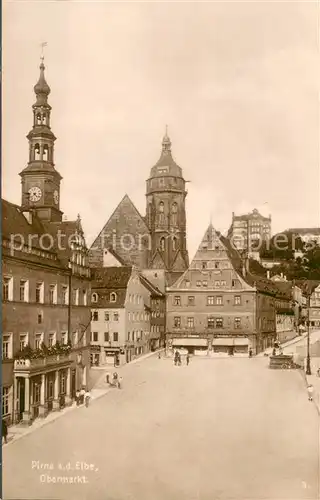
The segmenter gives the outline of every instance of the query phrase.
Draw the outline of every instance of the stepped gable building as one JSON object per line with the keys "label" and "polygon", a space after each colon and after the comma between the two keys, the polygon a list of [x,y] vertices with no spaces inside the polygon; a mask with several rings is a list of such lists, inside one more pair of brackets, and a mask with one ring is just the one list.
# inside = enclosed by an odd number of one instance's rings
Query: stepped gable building
{"label": "stepped gable building", "polygon": [[33,106],[33,126],[27,137],[29,142],[29,162],[21,173],[22,199],[20,207],[2,199],[2,299],[3,327],[2,345],[3,371],[2,406],[3,416],[9,423],[18,422],[29,424],[37,417],[44,417],[48,413],[70,403],[78,387],[87,384],[90,361],[90,269],[88,263],[88,253],[79,216],[76,221],[63,221],[60,206],[60,183],[62,178],[54,164],[54,147],[55,137],[50,127],[51,107],[48,103],[49,88],[44,75],[45,68],[42,60],[39,81],[35,86],[36,102]]}
{"label": "stepped gable building", "polygon": [[188,267],[188,255],[186,243],[186,214],[185,201],[187,193],[186,188],[186,182],[183,177],[182,170],[173,159],[171,149],[171,142],[166,132],[163,139],[160,159],[151,170],[150,176],[146,183],[146,217],[142,216],[126,194],[90,248],[90,264],[95,267],[103,265],[104,251],[111,246],[127,265],[134,265],[141,269],[155,269],[164,270],[169,284],[175,281]]}
{"label": "stepped gable building", "polygon": [[248,270],[248,261],[243,261],[237,251],[233,249],[228,239],[215,230],[210,224],[188,269],[171,287],[167,288],[167,327],[166,344],[169,349],[184,348],[194,353],[212,355],[220,353],[245,354],[250,347],[257,353],[271,346],[276,338],[276,301],[282,299],[287,303],[290,299],[285,291],[280,290],[275,283],[262,277],[253,275]]}

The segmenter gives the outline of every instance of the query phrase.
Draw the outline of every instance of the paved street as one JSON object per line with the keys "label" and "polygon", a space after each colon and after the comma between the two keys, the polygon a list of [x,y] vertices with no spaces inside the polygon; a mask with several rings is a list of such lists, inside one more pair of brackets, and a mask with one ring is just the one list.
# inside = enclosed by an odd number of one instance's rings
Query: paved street
{"label": "paved street", "polygon": [[[249,500],[315,500],[319,497],[318,484],[319,462],[319,421],[315,406],[307,400],[305,385],[298,371],[268,370],[266,358],[244,359],[192,359],[189,366],[175,367],[171,360],[152,357],[123,369],[124,387],[122,391],[114,390],[94,403],[87,409],[83,407],[67,413],[63,417],[3,448],[4,499],[113,500],[216,500],[220,499]],[[47,477],[54,478],[60,476],[85,476],[87,483],[67,484],[48,482]],[[68,462],[73,467],[83,468],[87,464],[94,464],[94,470],[59,470],[59,464],[68,467]],[[53,470],[37,469],[45,464],[52,464]]]}

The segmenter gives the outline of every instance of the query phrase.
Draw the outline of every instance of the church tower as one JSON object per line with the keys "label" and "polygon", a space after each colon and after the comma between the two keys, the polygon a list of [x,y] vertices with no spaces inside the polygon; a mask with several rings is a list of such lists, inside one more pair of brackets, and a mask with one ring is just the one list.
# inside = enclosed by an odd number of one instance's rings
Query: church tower
{"label": "church tower", "polygon": [[188,255],[186,243],[186,216],[185,201],[187,193],[186,188],[186,183],[183,177],[182,170],[175,162],[172,156],[171,149],[171,142],[166,130],[162,143],[162,149],[160,158],[154,167],[152,167],[150,176],[147,181],[146,196],[147,207],[146,208],[146,219],[151,235],[151,251],[149,264],[151,268],[162,268],[174,274],[184,272],[188,267]]}
{"label": "church tower", "polygon": [[46,82],[44,72],[45,68],[42,57],[40,68],[40,76],[37,83],[34,87],[34,91],[36,95],[36,102],[32,105],[33,115],[33,126],[27,137],[29,144],[29,161],[27,167],[20,173],[22,188],[22,201],[21,205],[23,210],[35,210],[39,218],[44,221],[53,222],[57,222],[62,220],[62,213],[59,208],[60,202],[60,183],[62,178],[54,166],[54,143],[56,138],[51,130],[50,125],[51,106],[48,103],[48,96],[50,93],[50,88]]}

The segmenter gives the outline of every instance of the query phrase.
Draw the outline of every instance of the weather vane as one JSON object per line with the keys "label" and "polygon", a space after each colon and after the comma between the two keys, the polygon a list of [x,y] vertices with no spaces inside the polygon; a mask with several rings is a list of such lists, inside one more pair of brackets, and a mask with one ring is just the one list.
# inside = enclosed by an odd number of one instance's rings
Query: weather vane
{"label": "weather vane", "polygon": [[41,58],[40,56],[42,63],[44,60],[44,47],[47,46],[47,42],[43,42],[40,44],[41,48]]}

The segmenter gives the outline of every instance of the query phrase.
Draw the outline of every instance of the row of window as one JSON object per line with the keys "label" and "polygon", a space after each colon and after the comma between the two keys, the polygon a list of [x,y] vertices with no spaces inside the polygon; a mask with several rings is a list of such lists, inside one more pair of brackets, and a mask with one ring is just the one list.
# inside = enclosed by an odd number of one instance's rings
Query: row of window
{"label": "row of window", "polygon": [[[54,283],[47,285],[42,281],[36,282],[35,290],[30,290],[30,285],[29,280],[23,279],[19,279],[19,294],[18,298],[14,297],[14,278],[9,276],[4,276],[2,284],[2,301],[9,301],[18,300],[22,302],[33,302],[41,304],[45,303],[67,305],[69,301],[69,287],[66,285],[60,285],[60,293],[58,298],[58,285]],[[74,305],[87,305],[87,291],[76,288],[71,290],[71,303]]]}
{"label": "row of window", "polygon": [[[223,296],[207,296],[207,305],[223,305]],[[174,296],[173,299],[173,305],[177,306],[181,306],[182,305],[181,300],[181,296]],[[187,299],[187,305],[190,306],[194,306],[196,302],[195,300],[195,296],[188,296]],[[242,305],[242,297],[239,295],[235,295],[233,304],[236,305]],[[246,302],[248,303],[248,299]]]}
{"label": "row of window", "polygon": [[[116,302],[117,300],[117,294],[115,292],[111,292],[113,293],[110,293],[109,298],[110,302]],[[94,292],[91,297],[91,302],[93,303],[97,303],[99,298],[98,294]]]}
{"label": "row of window", "polygon": [[[92,311],[91,316],[92,321],[99,321],[99,312],[103,314],[104,314],[104,320],[105,322],[114,321],[119,321],[119,313],[117,312],[111,313],[104,311]],[[146,312],[129,312],[128,315],[128,320],[131,321],[148,321],[149,319],[149,314]]]}
{"label": "row of window", "polygon": [[[117,332],[112,332],[112,334],[109,332],[104,332],[103,337],[103,341],[106,342],[118,342],[119,340],[119,333]],[[128,332],[127,336],[127,340],[130,341],[135,341],[135,340],[139,341],[143,336],[143,332],[141,329],[140,331],[136,331]],[[94,331],[96,332],[91,332],[91,342],[98,342],[99,340],[99,332]],[[158,333],[160,332],[159,327],[154,331]],[[149,332],[145,332],[146,335]]]}
{"label": "row of window", "polygon": [[[118,342],[119,340],[119,336],[118,332],[113,332],[112,337],[111,339],[111,336],[109,332],[104,332],[104,342],[110,342],[112,339],[114,342]],[[97,332],[91,332],[91,342],[97,342],[99,339],[99,333]]]}
{"label": "row of window", "polygon": [[[44,332],[37,333],[30,338],[29,333],[25,332],[19,334],[19,350],[22,350],[28,343],[32,349],[39,349],[44,341]],[[2,359],[12,359],[13,355],[13,333],[4,333],[2,337]],[[86,344],[86,334],[79,334],[79,332],[73,332],[71,341],[73,346],[77,345],[81,340],[84,346]],[[47,339],[47,347],[51,347],[56,344],[57,340],[57,336],[56,332],[49,332]],[[68,340],[67,332],[61,332],[60,337],[59,343],[66,345]]]}
{"label": "row of window", "polygon": [[[208,317],[207,320],[207,327],[210,328],[223,328],[224,323],[223,322],[223,318]],[[242,327],[241,319],[240,317],[236,317],[235,319],[234,317],[234,329],[238,329]],[[181,328],[182,322],[181,323],[181,318],[180,316],[176,316],[175,318],[174,316],[174,327],[177,328]],[[194,328],[194,318],[192,317],[187,317],[187,319],[186,324],[187,328]]]}
{"label": "row of window", "polygon": [[[227,285],[227,281],[225,280],[218,280],[210,282],[209,286],[217,288],[222,287],[226,287]],[[197,280],[196,283],[196,287],[203,287],[207,288],[208,286],[208,280]],[[185,280],[182,285],[186,288],[190,288],[191,284],[190,280]],[[238,282],[238,280],[233,279],[231,282],[231,287],[233,288],[237,286]]]}
{"label": "row of window", "polygon": [[[104,312],[104,321],[109,322],[107,321],[111,321],[111,316],[112,316],[112,320],[117,322],[118,320],[119,322],[119,314],[118,312],[114,312],[113,315],[112,315],[108,312]],[[92,321],[98,321],[99,319],[99,311],[92,311],[91,316]]]}

